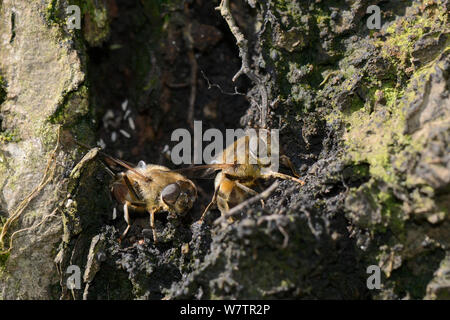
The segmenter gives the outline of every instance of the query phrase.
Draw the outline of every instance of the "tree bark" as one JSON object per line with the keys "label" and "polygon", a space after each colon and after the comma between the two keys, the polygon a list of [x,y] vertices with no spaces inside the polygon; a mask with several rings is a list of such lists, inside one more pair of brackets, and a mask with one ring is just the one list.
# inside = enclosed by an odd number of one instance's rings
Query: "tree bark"
{"label": "tree bark", "polygon": [[[347,299],[437,299],[449,297],[450,231],[450,96],[449,1],[334,1],[268,0],[192,1],[74,1],[81,8],[82,30],[68,29],[68,0],[27,1],[0,1],[0,232],[0,297],[4,299],[64,299],[195,298],[199,299],[320,298]],[[283,148],[306,183],[302,188],[283,181],[266,200],[263,208],[258,201],[242,209],[242,216],[232,224],[194,223],[202,210],[199,203],[184,220],[159,219],[156,223],[161,245],[156,245],[145,236],[147,217],[142,219],[124,246],[116,242],[125,222],[115,218],[108,188],[110,178],[99,161],[98,149],[82,150],[73,143],[73,138],[92,146],[99,136],[108,141],[108,150],[135,162],[146,156],[150,162],[161,164],[172,130],[183,126],[188,104],[191,119],[201,119],[215,127],[243,126],[279,128]],[[121,143],[110,137],[124,129],[107,120],[108,110],[116,116],[127,108],[128,98],[136,115],[136,136]],[[381,288],[372,291],[367,286],[367,267],[375,265],[382,271]],[[381,29],[368,29],[369,5],[379,5],[381,12]],[[67,284],[69,266],[77,266],[81,272],[81,288],[72,289]],[[220,85],[208,78],[210,74],[221,81]],[[244,101],[240,90],[248,89]]]}

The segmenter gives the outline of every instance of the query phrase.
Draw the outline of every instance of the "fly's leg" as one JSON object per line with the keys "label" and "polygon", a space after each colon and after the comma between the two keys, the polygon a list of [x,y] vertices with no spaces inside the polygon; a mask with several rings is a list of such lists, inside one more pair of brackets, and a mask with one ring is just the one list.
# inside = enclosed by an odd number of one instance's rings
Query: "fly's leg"
{"label": "fly's leg", "polygon": [[235,184],[238,187],[242,190],[254,196],[255,195],[259,194],[254,190],[236,181]]}
{"label": "fly's leg", "polygon": [[151,211],[150,212],[150,226],[152,230],[154,243],[156,244],[157,242],[157,236],[155,226],[155,217],[154,219],[155,211],[153,210]]}
{"label": "fly's leg", "polygon": [[124,219],[128,225],[125,230],[119,238],[120,243],[126,236],[131,226],[130,216],[129,212],[130,208],[136,210],[145,211],[145,202],[141,198],[132,185],[129,179],[126,174],[121,173],[116,176],[119,178],[113,185],[111,190],[114,197],[118,202],[123,203]]}
{"label": "fly's leg", "polygon": [[201,217],[198,222],[201,223],[203,222],[204,218],[205,217],[207,212],[208,212],[212,205],[216,203],[218,191],[220,187],[220,183],[215,189],[214,194],[212,199],[203,212]]}
{"label": "fly's leg", "polygon": [[125,238],[132,224],[130,219],[129,210],[130,208],[137,211],[138,210],[145,210],[145,203],[143,202],[138,201],[134,202],[125,201],[123,208],[124,214],[124,220],[126,221],[127,225],[126,229],[125,230],[122,234],[119,239],[120,242]]}
{"label": "fly's leg", "polygon": [[145,202],[141,201],[134,201],[132,202],[126,201],[123,208],[124,210],[124,219],[127,223],[127,227],[121,236],[120,235],[119,241],[122,241],[126,236],[132,224],[130,219],[129,210],[131,209],[135,211],[139,211],[141,212],[145,211]]}
{"label": "fly's leg", "polygon": [[296,171],[290,159],[290,158],[285,155],[281,155],[280,157],[281,163],[290,169],[294,176],[296,176],[298,179],[300,176]]}
{"label": "fly's leg", "polygon": [[305,182],[299,179],[282,173],[276,172],[270,172],[270,173],[262,175],[261,178],[265,179],[276,178],[280,178],[280,179],[293,181],[299,183],[300,185],[304,185],[305,183]]}
{"label": "fly's leg", "polygon": [[203,212],[201,217],[198,222],[198,223],[202,224],[204,219],[206,215],[206,214],[212,206],[213,205],[217,203],[217,199],[219,191],[221,188],[224,181],[224,176],[221,171],[220,173],[218,173],[215,179],[215,187],[214,194],[212,199]]}
{"label": "fly's leg", "polygon": [[122,234],[119,239],[120,242],[125,238],[131,226],[129,214],[128,207],[130,204],[127,200],[124,204],[123,208],[124,212],[124,220],[126,221],[127,225],[126,229],[125,230]]}
{"label": "fly's leg", "polygon": [[[235,185],[245,192],[246,192],[251,195],[254,196],[258,194],[258,192],[238,182],[235,182]],[[264,204],[265,206],[263,199],[260,200],[260,201],[263,208],[264,208]]]}

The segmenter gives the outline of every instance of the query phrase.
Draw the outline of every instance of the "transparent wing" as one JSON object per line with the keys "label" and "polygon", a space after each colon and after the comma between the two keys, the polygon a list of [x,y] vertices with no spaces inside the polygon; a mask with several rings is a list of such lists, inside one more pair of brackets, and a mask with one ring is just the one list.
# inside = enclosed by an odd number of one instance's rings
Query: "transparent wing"
{"label": "transparent wing", "polygon": [[211,179],[215,178],[217,171],[236,166],[233,164],[211,164],[207,165],[201,165],[185,168],[174,170],[171,171],[179,173],[181,174],[188,178],[195,179]]}

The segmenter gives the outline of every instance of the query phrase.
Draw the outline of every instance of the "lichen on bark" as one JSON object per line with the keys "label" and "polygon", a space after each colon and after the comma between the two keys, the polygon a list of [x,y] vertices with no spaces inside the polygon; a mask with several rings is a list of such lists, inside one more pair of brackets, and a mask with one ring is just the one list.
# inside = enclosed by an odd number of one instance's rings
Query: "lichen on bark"
{"label": "lichen on bark", "polygon": [[[65,172],[73,160],[73,155],[65,153],[60,148],[53,154],[61,124],[51,121],[68,92],[77,92],[84,81],[83,48],[78,46],[73,32],[67,29],[64,24],[50,26],[44,18],[48,3],[3,1],[0,13],[1,36],[0,67],[3,79],[7,85],[6,96],[1,106],[2,132],[14,132],[14,138],[6,139],[1,144],[2,159],[0,175],[2,221],[6,222],[8,218],[20,208],[20,214],[15,222],[9,227],[5,240],[9,240],[13,233],[22,230],[14,240],[12,248],[8,246],[9,241],[4,241],[2,251],[8,250],[7,254],[2,255],[2,272],[0,282],[1,297],[5,299],[31,299],[56,298],[54,289],[59,280],[53,260],[62,235],[61,217],[57,214],[61,203],[65,200],[64,190],[66,183]],[[78,103],[74,103],[71,110],[63,111],[86,114],[86,109],[79,109]],[[47,176],[49,165],[53,170],[43,185],[38,183]],[[89,128],[83,128],[86,135]],[[24,198],[32,201],[24,203]]]}

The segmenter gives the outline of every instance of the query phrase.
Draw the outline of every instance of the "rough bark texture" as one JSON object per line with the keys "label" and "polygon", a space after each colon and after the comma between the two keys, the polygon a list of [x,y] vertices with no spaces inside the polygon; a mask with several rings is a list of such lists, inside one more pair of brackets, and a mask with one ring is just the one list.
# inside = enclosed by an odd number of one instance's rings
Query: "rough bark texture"
{"label": "rough bark texture", "polygon": [[[31,299],[47,298],[52,296],[57,277],[54,260],[56,250],[61,240],[62,230],[61,219],[59,215],[50,216],[57,206],[58,202],[65,198],[63,173],[71,165],[66,154],[57,152],[54,159],[50,159],[56,142],[58,127],[53,119],[61,112],[74,117],[87,113],[87,104],[82,102],[82,97],[78,96],[79,101],[72,102],[85,79],[84,65],[70,35],[60,26],[51,24],[47,19],[47,6],[44,2],[12,1],[2,1],[0,21],[1,38],[0,55],[0,69],[6,93],[1,108],[2,130],[1,134],[2,162],[0,166],[1,204],[2,220],[13,214],[24,200],[42,185],[42,190],[30,198],[23,211],[10,230],[15,231],[24,228],[33,228],[17,234],[10,253],[1,255],[1,296],[6,299],[18,298]],[[5,240],[7,249],[9,239]]]}
{"label": "rough bark texture", "polygon": [[[247,42],[249,66],[258,83],[241,76],[235,84],[230,81],[242,65],[234,37],[217,9],[220,1],[142,0],[74,1],[82,10],[82,30],[68,30],[66,24],[68,0],[0,1],[0,144],[0,229],[6,226],[4,252],[0,254],[0,290],[2,298],[125,299],[197,298],[202,299],[244,298],[437,299],[450,298],[450,213],[450,30],[448,20],[449,0],[408,1],[345,0],[339,1],[231,0],[230,11]],[[213,127],[223,129],[258,125],[265,99],[260,86],[267,92],[269,127],[280,129],[281,145],[306,183],[303,188],[286,181],[262,205],[255,203],[232,224],[213,225],[218,213],[212,211],[206,224],[195,224],[212,193],[210,183],[198,182],[208,195],[201,197],[188,216],[174,221],[161,214],[156,223],[160,243],[155,246],[148,230],[148,217],[137,218],[126,241],[119,245],[116,239],[125,226],[121,217],[113,219],[114,202],[107,193],[110,179],[99,162],[97,149],[86,152],[63,138],[70,135],[91,146],[101,137],[108,152],[132,162],[142,160],[174,167],[165,156],[173,129],[190,126],[186,121],[190,102],[194,101],[194,119],[203,120],[204,130]],[[382,30],[368,30],[366,8],[377,3],[382,11]],[[84,275],[81,289],[68,290],[66,269],[71,265],[78,265]],[[368,265],[379,265],[383,272],[380,290],[369,290],[366,285]],[[120,130],[125,130],[132,135],[128,139]]]}

